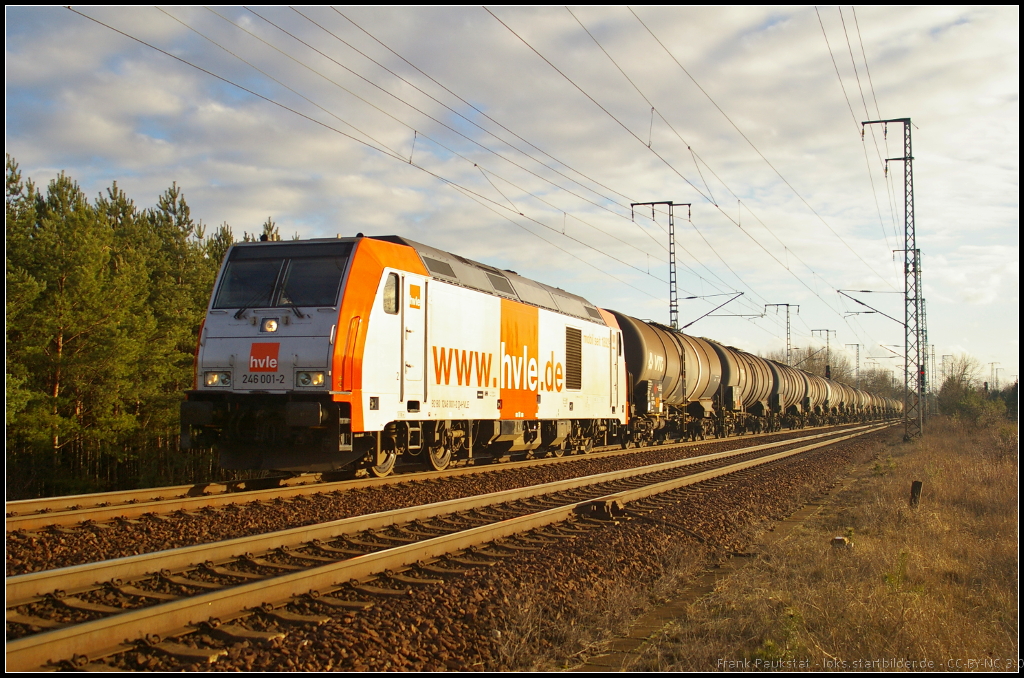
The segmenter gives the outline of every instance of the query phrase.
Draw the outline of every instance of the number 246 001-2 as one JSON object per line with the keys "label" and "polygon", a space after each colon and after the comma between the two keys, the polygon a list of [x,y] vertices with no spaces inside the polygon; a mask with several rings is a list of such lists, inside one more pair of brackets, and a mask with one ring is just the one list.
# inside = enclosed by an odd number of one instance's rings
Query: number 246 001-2
{"label": "number 246 001-2", "polygon": [[242,377],[242,384],[283,384],[285,381],[285,375],[281,374],[244,374]]}

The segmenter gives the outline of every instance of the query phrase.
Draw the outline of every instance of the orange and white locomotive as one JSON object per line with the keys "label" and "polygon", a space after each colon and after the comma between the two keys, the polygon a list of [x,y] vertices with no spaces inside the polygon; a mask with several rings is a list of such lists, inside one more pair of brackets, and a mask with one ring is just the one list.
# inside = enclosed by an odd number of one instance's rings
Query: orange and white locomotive
{"label": "orange and white locomotive", "polygon": [[541,453],[558,455],[615,438],[626,421],[626,372],[616,318],[578,296],[399,237],[358,237],[323,240],[243,243],[233,246],[226,256],[201,333],[196,358],[196,385],[181,408],[182,447],[216,445],[223,468],[324,472],[365,468],[374,475],[387,475],[399,459],[419,459],[438,470],[459,458],[481,459]]}
{"label": "orange and white locomotive", "polygon": [[362,237],[236,244],[226,255],[201,332],[196,357],[196,383],[181,406],[181,447],[217,447],[222,468],[351,474],[363,469],[376,476],[388,475],[400,461],[442,470],[455,460],[489,461],[509,457],[587,452],[596,444],[644,445],[659,441],[763,431],[889,417],[901,411],[897,402],[648,321],[598,308],[580,296],[396,236]]}

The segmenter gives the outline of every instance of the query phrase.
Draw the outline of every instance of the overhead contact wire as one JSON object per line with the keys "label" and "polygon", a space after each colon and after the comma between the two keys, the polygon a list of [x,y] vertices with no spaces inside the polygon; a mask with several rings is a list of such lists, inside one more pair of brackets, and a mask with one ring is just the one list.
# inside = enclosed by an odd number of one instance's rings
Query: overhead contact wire
{"label": "overhead contact wire", "polygon": [[[254,35],[249,31],[226,18],[212,10],[208,10],[210,11],[226,21],[260,41],[300,65],[323,78],[347,92],[376,109],[393,120],[406,127],[412,131],[417,132],[418,135],[442,148],[450,153],[455,156],[460,158],[468,163],[472,164],[482,170],[483,168],[479,167],[478,163],[474,163],[468,158],[438,141],[430,136],[418,131],[414,128],[398,118],[368,101],[358,95],[353,93],[349,90],[340,85],[329,78],[328,78],[314,69],[302,63],[297,60],[264,40],[258,36]],[[632,268],[637,271],[649,276],[663,283],[667,282],[667,281],[651,274],[638,267],[628,263],[608,253],[598,249],[579,239],[574,237],[567,234],[562,233],[563,236],[583,246],[593,250],[626,266]],[[523,188],[508,180],[501,177],[496,173],[492,172],[488,170],[489,173],[497,176],[511,185],[521,191],[525,194],[529,195],[534,198],[553,209],[558,209],[558,211],[563,211],[542,198]],[[611,237],[625,245],[629,246],[641,253],[646,254],[646,253],[630,243],[623,241],[615,236],[610,234],[603,230],[592,225],[585,221],[574,216],[575,219],[586,225],[591,227],[600,232]],[[404,162],[420,169],[426,171],[436,177],[445,181],[449,181],[451,180],[444,179],[438,175],[428,171],[424,167],[404,158],[401,158]],[[514,209],[513,211],[521,216],[541,225],[550,230],[557,232],[557,230],[550,227],[521,213],[518,209]],[[291,34],[276,26],[276,24],[265,19],[261,16],[251,10],[247,10],[263,20],[294,38],[295,37]],[[251,66],[250,64],[225,48],[221,47],[223,49],[245,63]],[[217,43],[213,41],[205,36],[202,36],[211,42],[216,45]],[[295,38],[300,42],[309,46],[309,45],[300,39]],[[182,24],[188,26],[185,24],[176,18],[175,20]],[[256,68],[260,72],[266,74],[260,69]],[[396,152],[394,157],[400,157]],[[323,53],[310,47],[319,53]],[[325,58],[331,58],[324,54]],[[482,196],[481,197],[485,199],[491,200]],[[340,64],[339,64],[337,65],[347,68]],[[507,196],[502,196],[504,197],[508,200]],[[189,27],[191,30],[196,31],[190,27]],[[354,74],[360,77],[358,74]],[[272,77],[268,75],[267,77]],[[198,34],[202,35],[201,33]],[[216,46],[220,47],[219,45]],[[333,59],[330,60],[334,61]]]}
{"label": "overhead contact wire", "polygon": [[[383,42],[349,17],[332,6],[331,9],[384,48],[437,85],[471,109],[521,141],[562,166],[600,187],[631,202],[636,202],[636,199],[630,197],[605,185],[548,153],[512,130],[441,83]],[[592,189],[588,189],[595,193]]]}
{"label": "overhead contact wire", "polygon": [[[213,40],[201,32],[166,11],[157,5],[157,10],[215,46],[252,68],[277,84],[291,92],[340,122],[356,129],[337,115],[282,82],[257,66]],[[360,132],[387,149],[397,156],[400,154],[394,149],[364,132]]]}
{"label": "overhead contact wire", "polygon": [[[524,226],[511,217],[498,211],[492,207],[475,199],[479,196],[466,195],[497,215],[551,246],[586,265],[619,282],[637,291],[658,301],[664,301],[664,298],[657,297],[604,270],[556,244]],[[452,186],[455,190],[462,192],[465,188],[453,183]]]}
{"label": "overhead contact wire", "polygon": [[[429,175],[467,194],[471,194],[484,201],[506,210],[510,209],[493,200],[440,175],[397,154],[382,149],[276,101],[164,50],[94,18],[68,7],[69,10],[82,17],[117,33],[133,41],[148,47],[177,61],[213,77],[218,80],[248,93],[266,102],[288,111],[324,128],[332,131],[405,164],[409,164]],[[583,246],[664,283],[665,281],[619,259],[570,236],[565,236]],[[522,215],[526,219],[543,227],[558,233],[556,229],[528,216]],[[619,282],[623,281],[606,271],[601,271]],[[361,134],[366,134],[349,123],[344,123]]]}
{"label": "overhead contact wire", "polygon": [[[549,66],[557,72],[593,103],[603,111],[632,136],[647,148],[646,143],[598,102],[589,94],[567,76],[550,61],[545,57],[510,27],[493,13],[490,9],[485,6],[484,9],[540,58],[546,62]],[[648,147],[650,151],[656,155],[663,163],[710,203],[714,204],[709,197],[705,195],[688,179],[683,175],[662,156],[652,148]],[[756,295],[752,287],[743,282],[744,285]],[[774,258],[772,254],[765,249],[767,253]],[[753,239],[748,233],[747,235]],[[811,290],[813,294],[815,290]]]}
{"label": "overhead contact wire", "polygon": [[[611,55],[567,5],[566,10],[587,34],[595,44],[651,108],[652,112],[656,111],[656,107]],[[658,111],[659,116],[687,148],[690,152],[698,172],[707,189],[710,196],[710,201],[715,207],[719,207],[712,194],[709,186],[703,176],[697,163],[696,157],[691,147],[670,122]],[[745,283],[717,251],[691,220],[690,223],[705,243],[732,274],[756,296],[765,301],[755,290]]]}
{"label": "overhead contact wire", "polygon": [[[385,89],[346,66],[342,64],[328,55],[269,20],[247,7],[245,9],[253,14],[304,45],[320,54],[342,68],[346,70],[384,93],[400,102],[436,123],[447,129],[454,134],[461,137],[472,144],[474,144],[483,150],[494,155],[499,158],[528,173],[536,178],[570,194],[577,198],[586,202],[598,208],[606,211],[620,218],[625,218],[624,215],[610,209],[606,206],[589,199],[567,188],[562,186],[524,166],[475,140],[426,112]],[[291,10],[298,14],[311,23],[316,26],[329,35],[361,54],[363,54],[334,33],[293,7],[292,6]],[[486,132],[486,130],[475,123],[471,121],[425,92],[402,78],[374,60],[369,59],[386,70],[421,92],[449,110]],[[565,176],[566,179],[575,183],[580,184]],[[504,143],[508,143],[495,136],[495,138]],[[608,200],[607,196],[599,196],[603,199]],[[543,163],[538,163],[545,167]],[[587,189],[595,193],[592,189]],[[518,150],[513,147],[513,150]],[[582,220],[584,223],[588,223]]]}
{"label": "overhead contact wire", "polygon": [[[84,14],[71,7],[65,7],[70,11],[82,17],[117,33],[127,38],[152,49],[223,82],[248,93],[266,102],[295,114],[326,129],[330,130],[390,157],[405,161],[398,155],[393,153],[387,146],[383,146],[384,150],[365,141],[287,106],[179,57],[149,43],[117,29],[99,20]],[[346,122],[347,126],[351,127],[368,138],[373,138]]]}
{"label": "overhead contact wire", "polygon": [[[561,190],[565,191],[582,200],[622,218],[624,216],[585,198],[537,174],[461,133],[384,89],[276,24],[250,9],[244,8],[257,17],[386,94],[483,149]],[[431,136],[417,130],[412,126],[356,94],[262,39],[251,32],[210,9],[208,10],[300,65],[370,105],[390,118],[455,156],[477,167],[479,165]],[[643,254],[649,254],[634,244],[626,241],[574,215],[575,220]],[[487,171],[524,193],[553,209],[565,212],[562,209],[491,170]],[[306,17],[300,12],[293,10],[332,36],[333,34]]]}
{"label": "overhead contact wire", "polygon": [[[795,275],[790,268],[790,267],[782,262],[771,252],[745,229],[743,229],[742,225],[738,221],[734,219],[729,215],[718,205],[713,202],[709,197],[705,195],[698,189],[687,179],[677,170],[664,158],[652,148],[648,147],[648,149],[656,155],[660,159],[671,169],[684,180],[688,184],[697,191],[697,193],[716,206],[717,209],[730,221],[735,225],[749,238],[756,244],[767,254],[784,268],[788,271],[803,285],[815,296],[820,300],[828,307],[839,315],[841,315],[834,308],[833,309],[829,303],[822,298],[818,292],[806,284],[800,277]],[[506,24],[499,19],[495,14],[485,7],[484,9],[487,11],[507,29],[521,41],[538,56],[547,63],[557,72],[571,84],[582,93],[610,117],[622,127],[631,135],[643,144],[642,140],[626,126],[613,115],[604,107],[586,92],[570,78],[566,75],[546,58],[541,54],[534,48],[524,39],[517,33],[513,30]],[[757,219],[760,224],[770,232],[780,244],[788,251],[788,248],[774,234],[760,219]],[[752,287],[748,285],[737,275],[737,279],[739,279],[741,283],[756,295],[760,297],[753,289]],[[817,275],[812,268],[801,260],[801,263],[811,271],[812,275]],[[634,88],[636,88],[641,95],[648,103],[651,103],[643,93],[638,89],[634,83]],[[650,29],[644,24],[642,20],[641,21],[637,15],[638,20],[650,33]],[[607,56],[607,52],[598,42],[598,45]],[[593,35],[588,32],[588,33],[595,42],[597,42]],[[676,63],[686,72],[682,66],[676,59]],[[650,34],[660,43],[661,43],[653,33]],[[624,71],[623,74],[633,85],[632,80],[625,76]],[[615,64],[618,69],[622,72],[622,69]],[[707,97],[711,99],[706,92],[704,92]],[[662,47],[667,50],[662,43]],[[700,85],[694,81],[699,87]],[[705,91],[701,87],[702,92]],[[664,116],[661,116],[663,120],[664,120]],[[673,61],[676,58],[673,56]],[[683,141],[681,137],[680,135],[680,140]],[[578,19],[577,18],[577,22],[580,23]],[[584,30],[587,29],[583,26]],[[721,112],[725,115],[724,111]],[[781,178],[785,181],[784,177]],[[636,15],[634,11],[634,17]],[[688,71],[686,75],[689,75]],[[714,103],[713,99],[711,103]],[[667,119],[665,123],[668,123]],[[830,287],[834,287],[831,284]],[[722,110],[719,108],[720,112]],[[670,128],[672,126],[669,124]],[[743,133],[740,131],[741,135]],[[748,138],[748,143],[750,143]],[[761,153],[758,151],[759,155]],[[765,158],[765,159],[767,163],[767,159]],[[790,186],[791,190],[793,188]],[[730,268],[731,272],[733,270]],[[736,275],[734,271],[732,272]],[[670,52],[670,56],[672,56]],[[755,146],[755,150],[757,150]],[[775,169],[773,166],[773,170]],[[778,173],[777,171],[776,169],[776,173]],[[779,176],[781,177],[781,173]],[[798,193],[798,197],[800,197]],[[755,214],[755,218],[757,218],[756,216]],[[794,252],[794,256],[796,256],[795,254]],[[719,254],[719,258],[721,258]],[[820,214],[819,217],[820,220]],[[581,25],[582,27],[582,22]],[[805,203],[806,205],[806,200]],[[748,210],[749,212],[749,207]],[[716,254],[717,256],[717,251]],[[614,60],[613,61],[614,64]],[[691,77],[692,80],[692,76]],[[717,104],[716,105],[717,108]],[[795,193],[795,189],[794,190]],[[813,208],[812,209],[813,212]],[[798,258],[799,261],[799,257]]]}
{"label": "overhead contact wire", "polygon": [[866,266],[889,286],[895,288],[885,277],[880,274],[853,248],[831,226],[792,185],[766,157],[704,89],[653,32],[633,10],[629,8],[632,13],[654,39],[677,65],[719,111],[733,127],[786,185],[825,226]]}
{"label": "overhead contact wire", "polygon": [[[876,119],[882,119],[882,117],[874,88],[869,66],[857,17],[855,7],[851,6],[852,13],[867,77],[876,111]],[[898,226],[896,216],[897,207],[891,177],[886,177],[885,181],[889,195],[890,209],[894,231],[894,236],[898,239]],[[876,148],[876,152],[879,150],[874,128],[872,128],[872,135]],[[888,144],[885,138],[886,156],[888,156]],[[880,163],[881,165],[882,158],[881,153],[878,152]]]}
{"label": "overhead contact wire", "polygon": [[[513,131],[493,118],[483,111],[464,99],[447,87],[425,72],[413,63],[397,52],[378,38],[354,21],[349,17],[336,9],[332,7],[334,11],[347,20],[369,37],[414,69],[423,75],[443,89],[463,103],[471,108],[475,111],[522,141],[554,161],[559,163],[578,174],[600,186],[632,201],[634,201],[634,199],[610,188],[593,179],[587,175],[582,173],[568,165],[567,164],[551,155],[528,140],[517,134]],[[712,275],[719,279],[728,288],[732,288],[729,285],[710,269],[705,265],[696,257],[695,257],[687,250],[681,246],[681,248],[689,254],[693,259],[699,263]],[[699,274],[691,267],[685,264],[682,264],[700,280],[707,282],[714,289],[721,291],[719,287]],[[663,249],[667,251],[667,249],[664,244],[651,236],[649,232],[641,228],[640,230],[648,237],[650,238]],[[380,64],[367,55],[367,58],[376,63],[389,72],[400,78],[401,77],[386,67]],[[663,231],[665,230],[663,226],[655,220],[654,221]],[[496,138],[500,140],[504,143],[508,143],[508,142],[492,134]],[[551,167],[545,164],[543,165],[556,172],[558,171]],[[460,115],[460,116],[476,125],[476,123]],[[523,153],[532,159],[533,156]],[[411,86],[416,87],[413,83],[409,83]],[[660,112],[657,114],[664,119]],[[349,43],[342,41],[347,45],[351,46]],[[361,51],[357,50],[360,54],[364,54]],[[455,111],[449,107],[445,106],[450,110]],[[403,78],[402,78],[404,82],[409,82]],[[423,90],[417,87],[421,92]],[[705,184],[707,187],[707,183],[705,180]],[[698,168],[698,172],[700,172],[699,167]],[[678,137],[678,132],[676,132],[676,133]],[[566,176],[563,173],[562,176]],[[710,194],[710,187],[709,189],[708,188]],[[574,216],[573,218],[578,218]]]}
{"label": "overhead contact wire", "polygon": [[[545,168],[603,199],[625,208],[626,206],[575,179],[512,144],[450,106],[409,80],[328,29],[291,6],[291,9],[307,20],[316,25],[340,42],[379,67],[408,85],[473,126]],[[339,11],[334,7],[330,8],[351,23],[357,28],[411,66],[467,105],[471,105],[453,92],[439,83]],[[565,164],[564,162],[554,159],[557,162],[590,181],[622,197],[628,197],[618,193]],[[517,138],[537,149],[534,145],[515,134]],[[477,112],[482,113],[479,109],[473,107]],[[483,114],[497,124],[492,118]],[[507,131],[512,132],[502,126]]]}
{"label": "overhead contact wire", "polygon": [[[871,115],[867,104],[852,48],[852,44],[846,26],[841,7],[837,7],[848,49],[859,92],[866,118],[870,119]],[[884,221],[881,214],[877,199],[877,194],[874,187],[873,175],[867,153],[866,145],[864,142],[864,131],[862,125],[861,129],[862,145],[864,148],[865,161],[872,190],[872,194],[876,204],[876,209],[878,213],[879,223],[884,235],[888,249],[892,250],[885,227]],[[884,164],[880,150],[878,146],[875,129],[872,125],[871,130],[873,143],[881,166]],[[894,227],[894,236],[898,241],[898,234]],[[893,207],[891,201],[888,205],[891,211]],[[897,273],[895,267],[895,262],[893,262],[894,268],[894,273]],[[889,185],[886,181],[887,192]],[[819,24],[821,22],[819,14]],[[826,44],[828,43],[826,35]],[[893,221],[895,225],[895,218]]]}

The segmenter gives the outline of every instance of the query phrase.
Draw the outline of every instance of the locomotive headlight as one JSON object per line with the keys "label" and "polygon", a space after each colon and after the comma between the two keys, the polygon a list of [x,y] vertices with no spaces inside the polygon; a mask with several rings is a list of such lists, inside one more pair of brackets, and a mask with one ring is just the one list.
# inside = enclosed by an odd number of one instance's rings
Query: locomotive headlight
{"label": "locomotive headlight", "polygon": [[231,387],[231,376],[230,372],[205,372],[205,385],[209,387]]}
{"label": "locomotive headlight", "polygon": [[325,381],[325,377],[324,372],[304,372],[296,372],[296,385],[302,387],[319,387],[324,385]]}
{"label": "locomotive headlight", "polygon": [[263,318],[261,325],[261,332],[265,332],[272,333],[277,331],[279,326],[279,322],[277,318]]}

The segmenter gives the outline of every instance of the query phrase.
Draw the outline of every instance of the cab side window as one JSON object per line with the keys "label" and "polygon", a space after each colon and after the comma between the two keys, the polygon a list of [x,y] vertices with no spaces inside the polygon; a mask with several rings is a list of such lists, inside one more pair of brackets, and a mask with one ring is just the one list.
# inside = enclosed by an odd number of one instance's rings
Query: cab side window
{"label": "cab side window", "polygon": [[389,314],[397,314],[399,309],[399,278],[397,273],[390,273],[385,284],[383,295],[383,307],[385,312]]}

